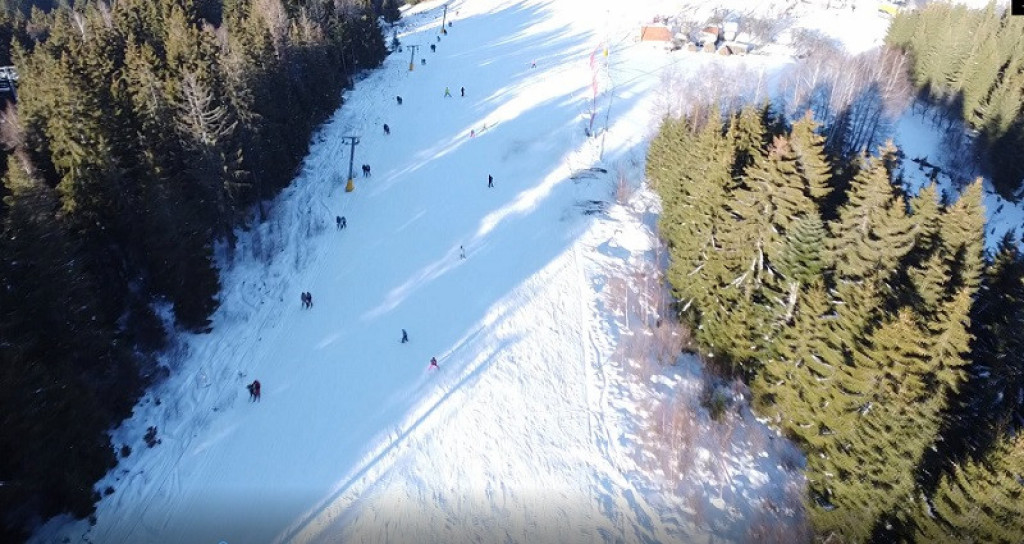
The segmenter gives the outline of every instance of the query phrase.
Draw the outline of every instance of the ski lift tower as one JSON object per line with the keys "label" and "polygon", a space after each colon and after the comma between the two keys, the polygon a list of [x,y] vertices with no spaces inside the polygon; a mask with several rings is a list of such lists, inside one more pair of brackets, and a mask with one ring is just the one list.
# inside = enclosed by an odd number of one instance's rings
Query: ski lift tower
{"label": "ski lift tower", "polygon": [[417,45],[408,45],[407,47],[411,50],[411,54],[409,66],[409,71],[414,71],[414,63],[416,50],[421,46]]}
{"label": "ski lift tower", "polygon": [[345,190],[347,192],[352,192],[354,189],[354,180],[353,178],[354,174],[353,170],[354,158],[354,151],[355,147],[359,142],[359,138],[356,136],[344,136],[342,139],[342,144],[346,143],[350,144],[350,157],[348,178]]}

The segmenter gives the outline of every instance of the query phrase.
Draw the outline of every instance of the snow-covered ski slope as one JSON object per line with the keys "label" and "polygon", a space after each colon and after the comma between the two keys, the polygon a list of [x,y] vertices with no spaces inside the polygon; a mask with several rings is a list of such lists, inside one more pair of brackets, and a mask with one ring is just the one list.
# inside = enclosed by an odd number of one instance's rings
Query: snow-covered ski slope
{"label": "snow-covered ski slope", "polygon": [[[635,213],[590,214],[613,204],[614,183],[620,172],[635,182],[641,178],[646,141],[657,125],[659,85],[666,70],[692,71],[707,63],[743,63],[764,74],[790,61],[784,54],[730,58],[664,50],[636,42],[638,26],[655,15],[676,13],[681,2],[661,0],[451,0],[447,17],[454,24],[439,42],[442,4],[430,1],[408,10],[397,30],[403,45],[420,45],[409,71],[410,49],[395,53],[347,92],[344,105],[311,141],[310,153],[293,185],[274,201],[269,220],[241,236],[237,250],[223,258],[223,290],[210,335],[185,335],[166,359],[172,375],[143,398],[133,417],[113,432],[114,443],[133,449],[97,488],[114,490],[99,503],[94,524],[55,519],[36,532],[34,542],[154,543],[373,542],[700,542],[741,539],[742,529],[708,532],[693,525],[682,504],[645,483],[633,444],[637,407],[615,352],[614,316],[602,304],[605,273],[650,260],[656,204]],[[779,483],[767,453],[730,456],[732,500],[754,501]],[[349,157],[343,136],[357,136],[355,192],[344,192]],[[249,403],[245,385],[255,379],[262,381],[262,402]],[[856,45],[871,41],[862,33],[836,24]],[[148,449],[141,438],[152,425],[161,443]],[[301,308],[302,291],[313,293],[313,309]],[[738,517],[736,505],[724,505],[722,517]],[[360,164],[372,165],[372,178],[360,177]],[[765,6],[752,0],[729,3],[734,7]],[[335,216],[346,216],[347,229],[335,229]],[[431,356],[437,356],[441,370],[427,371]],[[608,175],[586,171],[600,165]],[[403,327],[411,342],[399,343]]]}
{"label": "snow-covered ski slope", "polygon": [[[152,391],[114,436],[133,450],[103,483],[116,490],[100,502],[94,528],[82,523],[39,531],[40,541],[67,535],[101,543],[416,542],[589,542],[673,539],[614,461],[627,455],[615,447],[624,430],[609,407],[600,365],[610,342],[600,337],[581,239],[595,220],[578,203],[609,198],[609,181],[570,177],[593,164],[603,145],[606,165],[626,156],[641,160],[650,112],[641,102],[658,77],[637,77],[618,88],[612,112],[622,122],[642,123],[600,139],[586,137],[594,78],[591,55],[605,46],[632,46],[633,23],[643,16],[608,2],[482,1],[450,3],[448,35],[437,41],[442,9],[434,2],[408,12],[398,32],[403,45],[420,44],[409,72],[410,49],[394,54],[347,93],[344,105],[315,138],[302,171],[256,234],[247,234],[224,268],[222,302],[210,334],[186,337],[169,379]],[[357,135],[355,192],[343,191],[348,164],[347,135]],[[644,74],[671,60],[656,50],[636,51]],[[255,378],[262,382],[262,402],[250,403],[244,386]],[[148,449],[140,438],[154,425],[161,444]],[[313,309],[302,309],[299,294],[312,292]],[[440,371],[426,371],[432,355],[440,360]],[[347,229],[335,230],[335,216],[346,216]],[[629,29],[623,29],[616,8],[629,15]],[[372,177],[359,176],[362,163],[372,165]],[[402,327],[409,332],[410,343],[399,343]]]}

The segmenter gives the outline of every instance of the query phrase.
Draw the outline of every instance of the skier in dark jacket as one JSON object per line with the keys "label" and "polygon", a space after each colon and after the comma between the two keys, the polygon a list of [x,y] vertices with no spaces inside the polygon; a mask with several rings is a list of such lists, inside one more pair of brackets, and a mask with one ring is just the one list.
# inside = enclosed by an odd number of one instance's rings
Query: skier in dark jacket
{"label": "skier in dark jacket", "polygon": [[402,332],[401,343],[407,343],[409,340],[406,329],[402,329]]}
{"label": "skier in dark jacket", "polygon": [[261,385],[258,380],[254,380],[253,382],[247,385],[247,389],[249,390],[250,394],[250,402],[259,402],[261,395]]}
{"label": "skier in dark jacket", "polygon": [[427,370],[439,369],[438,363],[436,359],[436,357],[432,357],[430,361],[430,365]]}
{"label": "skier in dark jacket", "polygon": [[390,135],[390,129],[389,125],[385,123],[383,126],[384,133],[387,135]]}
{"label": "skier in dark jacket", "polygon": [[494,187],[493,182],[493,177],[492,175],[488,175],[488,188],[490,188]]}

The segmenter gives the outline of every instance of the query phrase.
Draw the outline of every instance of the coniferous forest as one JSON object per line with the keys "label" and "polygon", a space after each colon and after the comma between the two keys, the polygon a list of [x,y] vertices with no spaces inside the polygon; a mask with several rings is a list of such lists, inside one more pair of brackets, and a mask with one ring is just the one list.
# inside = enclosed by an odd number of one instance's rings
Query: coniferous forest
{"label": "coniferous forest", "polygon": [[[0,215],[0,504],[2,541],[19,538],[28,522],[65,511],[84,518],[98,497],[92,485],[115,464],[116,455],[106,431],[126,416],[145,386],[161,375],[153,355],[164,345],[168,318],[180,330],[203,332],[218,304],[219,279],[213,253],[218,245],[230,248],[234,230],[261,218],[262,205],[292,180],[316,126],[340,105],[341,93],[358,71],[378,65],[387,53],[379,17],[392,22],[398,17],[397,2],[360,0],[81,0],[73,2],[4,2],[0,16],[0,63],[18,67],[17,104],[8,104],[0,129],[4,145]],[[171,308],[158,316],[157,307]]]}
{"label": "coniferous forest", "polygon": [[1024,47],[1024,18],[1012,15],[1004,8],[992,3],[984,10],[970,9],[961,4],[939,2],[929,4],[924,8],[899,14],[892,22],[886,39],[887,45],[909,52],[912,59],[911,78],[925,99],[962,119],[978,136],[977,141],[996,189],[1009,197],[1014,197],[1024,181],[1024,166],[1018,158],[1024,145]]}
{"label": "coniferous forest", "polygon": [[754,395],[755,410],[805,450],[808,493],[805,502],[817,539],[832,542],[1019,542],[1024,532],[1024,443],[1018,434],[1022,414],[1019,393],[1024,385],[1024,262],[1016,240],[1005,239],[991,255],[984,252],[981,181],[973,182],[954,200],[930,186],[915,195],[905,194],[895,174],[901,156],[891,144],[868,154],[829,157],[823,131],[808,115],[789,125],[766,106],[724,114],[714,109],[664,121],[648,152],[647,175],[664,202],[659,229],[669,248],[669,278],[682,318],[692,329],[704,360],[746,379]]}

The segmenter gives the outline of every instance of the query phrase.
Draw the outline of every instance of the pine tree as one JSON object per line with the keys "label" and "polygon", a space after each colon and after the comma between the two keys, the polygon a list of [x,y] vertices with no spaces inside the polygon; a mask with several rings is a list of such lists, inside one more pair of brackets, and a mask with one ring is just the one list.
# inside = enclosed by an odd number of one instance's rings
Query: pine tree
{"label": "pine tree", "polygon": [[746,190],[738,191],[731,206],[734,213],[749,222],[759,222],[763,224],[759,234],[766,238],[766,247],[777,245],[779,236],[784,236],[791,227],[791,223],[800,217],[818,212],[815,204],[805,192],[805,182],[799,170],[798,157],[789,144],[788,140],[782,137],[776,137],[768,153],[756,156],[752,165],[747,170],[741,181]]}
{"label": "pine tree", "polygon": [[929,253],[935,250],[939,244],[942,221],[941,217],[942,211],[939,202],[939,194],[935,183],[931,183],[923,188],[909,203],[913,219],[916,237],[915,244],[916,249],[925,253]]}
{"label": "pine tree", "polygon": [[991,264],[987,266],[984,276],[984,288],[979,290],[972,323],[972,331],[976,337],[971,356],[975,362],[973,386],[970,397],[970,414],[965,434],[971,437],[980,433],[977,429],[999,425],[1004,421],[1024,419],[1024,405],[1018,392],[1024,390],[1024,336],[1018,332],[1024,329],[1024,256],[1020,252],[1017,240],[1008,234],[1000,243]]}
{"label": "pine tree", "polygon": [[804,116],[794,124],[789,141],[796,156],[801,176],[804,182],[804,192],[821,207],[831,191],[830,183],[831,173],[831,168],[826,158],[825,149],[825,138],[816,132],[820,126],[814,120],[809,109]]}
{"label": "pine tree", "polygon": [[800,285],[806,285],[819,281],[826,269],[830,267],[826,247],[827,232],[823,223],[816,213],[801,215],[792,225],[792,228],[788,231],[778,257],[774,262],[777,269],[788,279]]}
{"label": "pine tree", "polygon": [[[768,251],[776,236],[767,214],[774,207],[768,195],[774,192],[772,182],[764,179],[752,180],[749,175],[734,181],[724,170],[720,172],[724,197],[709,217],[717,220],[712,225],[713,243],[706,255],[698,282],[704,290],[697,298],[701,319],[697,336],[705,345],[713,347],[715,353],[735,364],[748,365],[761,355],[779,323],[778,316],[784,312],[779,301],[773,301],[769,294],[775,282],[774,273],[769,266]],[[758,170],[757,164],[766,160],[764,152],[759,149],[742,150],[746,146],[763,145],[758,141],[763,133],[760,114],[749,108],[726,133],[723,140],[726,160],[732,159],[730,170],[734,171],[744,161],[736,156],[749,152],[755,162],[744,170]]]}
{"label": "pine tree", "polygon": [[[712,112],[712,119],[690,137],[679,138],[679,143],[672,148],[679,155],[671,167],[656,166],[665,170],[657,172],[656,186],[661,194],[666,195],[666,214],[659,227],[669,240],[671,260],[667,274],[685,309],[708,296],[717,281],[707,269],[708,260],[717,252],[715,230],[722,212],[722,203],[731,180],[730,172],[732,152],[722,134],[719,113]],[[685,125],[671,129],[680,133],[685,130]]]}
{"label": "pine tree", "polygon": [[1024,530],[1024,488],[1021,484],[1021,476],[1024,472],[1024,433],[1013,437],[1007,437],[999,441],[994,449],[981,461],[971,461],[943,477],[939,487],[929,504],[921,504],[916,520],[916,537],[919,542],[947,542],[1009,544],[1019,542]]}
{"label": "pine tree", "polygon": [[94,499],[91,484],[113,466],[114,457],[105,434],[123,401],[112,398],[114,391],[133,399],[129,367],[123,353],[117,353],[117,340],[97,296],[98,289],[81,265],[85,257],[53,216],[60,206],[56,193],[41,180],[24,151],[9,156],[4,182],[6,212],[0,232],[0,274],[5,286],[0,291],[0,335],[4,340],[0,350],[0,422],[5,432],[0,433],[0,468],[5,476],[5,492],[0,495],[0,507],[8,514],[23,513],[27,516],[2,520],[5,527],[39,514],[50,516],[66,510],[83,517],[91,512]]}
{"label": "pine tree", "polygon": [[983,268],[983,238],[985,215],[982,203],[983,193],[982,182],[979,178],[965,189],[956,203],[952,205],[942,217],[941,236],[943,247],[952,260],[951,267],[953,274],[950,284],[955,287],[964,286],[972,295],[977,290]]}
{"label": "pine tree", "polygon": [[950,269],[947,257],[942,251],[935,251],[923,264],[908,269],[909,277],[919,301],[915,306],[922,315],[931,316],[939,310],[948,293],[948,284]]}
{"label": "pine tree", "polygon": [[803,291],[791,325],[784,328],[772,346],[771,353],[752,385],[757,411],[780,426],[787,436],[796,440],[812,459],[833,436],[830,432],[823,432],[824,415],[834,403],[836,395],[841,393],[835,386],[835,379],[839,368],[844,365],[843,356],[831,341],[828,332],[832,315],[825,292],[819,284],[813,284]]}
{"label": "pine tree", "polygon": [[876,522],[909,498],[914,488],[913,469],[934,439],[939,425],[938,412],[942,405],[929,392],[929,360],[926,348],[920,341],[922,333],[912,313],[902,310],[896,318],[883,324],[872,333],[864,348],[855,354],[853,366],[843,366],[835,384],[842,393],[830,407],[824,425],[836,435],[823,447],[819,458],[809,462],[807,473],[812,493],[823,498],[830,507],[812,506],[811,516],[816,528],[823,533],[838,532],[851,541],[865,541],[872,532]]}
{"label": "pine tree", "polygon": [[396,23],[401,17],[398,0],[384,0],[381,14],[385,22],[392,24]]}
{"label": "pine tree", "polygon": [[973,40],[975,47],[968,58],[964,59],[964,68],[961,75],[961,88],[963,95],[963,108],[964,118],[971,126],[981,126],[983,113],[982,104],[991,91],[999,74],[1002,59],[998,39],[1001,24],[994,4],[989,4],[977,26],[963,25],[974,30]]}
{"label": "pine tree", "polygon": [[763,156],[765,145],[765,129],[760,112],[752,106],[746,106],[737,113],[731,116],[726,135],[726,139],[733,143],[735,156],[732,168],[732,174],[735,179],[741,177],[746,169],[753,164],[758,156]]}
{"label": "pine tree", "polygon": [[884,165],[886,155],[896,154],[890,142],[889,147],[881,148],[879,159],[869,159],[866,165],[854,179],[849,195],[849,201],[840,211],[839,220],[831,227],[835,237],[832,246],[836,260],[836,271],[839,277],[846,281],[884,280],[896,272],[899,260],[913,248],[913,225],[906,215],[906,207],[902,197],[896,195],[889,180],[889,175]]}
{"label": "pine tree", "polygon": [[973,301],[971,288],[961,288],[956,294],[942,305],[934,318],[927,321],[927,346],[930,354],[929,381],[934,387],[932,394],[943,402],[958,390],[965,376],[964,369],[969,361],[967,356],[972,338],[969,329],[971,308]]}

